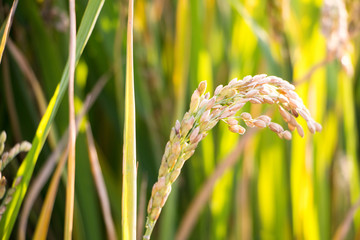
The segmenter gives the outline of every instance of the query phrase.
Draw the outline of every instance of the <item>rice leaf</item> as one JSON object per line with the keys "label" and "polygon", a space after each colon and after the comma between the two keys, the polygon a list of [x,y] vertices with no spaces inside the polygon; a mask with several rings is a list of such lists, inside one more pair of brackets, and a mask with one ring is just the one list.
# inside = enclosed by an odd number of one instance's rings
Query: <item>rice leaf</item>
{"label": "rice leaf", "polygon": [[136,149],[135,114],[134,78],[133,59],[133,16],[134,0],[129,0],[128,15],[127,38],[126,78],[125,107],[124,143],[123,152],[123,180],[122,203],[122,212],[123,240],[136,240],[136,213],[137,199],[136,166]]}
{"label": "rice leaf", "polygon": [[[21,182],[17,187],[16,191],[13,196],[13,199],[7,208],[0,222],[0,231],[1,239],[7,239],[9,238],[20,208],[23,199],[26,193],[34,168],[47,136],[51,125],[53,121],[67,87],[68,83],[69,65],[67,62],[62,76],[60,84],[58,85],[45,113],[41,120],[32,143],[32,147],[18,170],[17,175],[23,177]],[[104,2],[103,0],[90,0],[85,11],[83,18],[80,25],[77,37],[76,62],[78,61],[91,34],[96,21]]]}
{"label": "rice leaf", "polygon": [[0,31],[0,36],[1,40],[0,45],[0,64],[2,59],[2,58],[6,43],[10,30],[10,29],[14,15],[18,2],[18,0],[14,0],[14,1],[10,10],[10,12],[8,16],[2,25]]}

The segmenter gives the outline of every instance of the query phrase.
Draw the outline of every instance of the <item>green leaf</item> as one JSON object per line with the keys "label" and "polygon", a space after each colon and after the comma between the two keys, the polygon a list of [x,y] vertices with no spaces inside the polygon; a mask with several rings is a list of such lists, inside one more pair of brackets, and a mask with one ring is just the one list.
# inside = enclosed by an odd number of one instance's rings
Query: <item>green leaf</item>
{"label": "green leaf", "polygon": [[[7,239],[9,238],[20,208],[22,202],[27,190],[34,168],[47,136],[50,128],[68,85],[69,66],[68,62],[63,72],[60,84],[58,85],[45,113],[41,120],[32,143],[32,147],[20,167],[17,173],[17,177],[22,176],[22,181],[17,187],[12,200],[7,207],[7,208],[0,221],[0,231],[1,239]],[[80,25],[77,37],[76,61],[78,61],[91,34],[94,26],[103,4],[105,0],[90,0],[85,11],[83,18]]]}

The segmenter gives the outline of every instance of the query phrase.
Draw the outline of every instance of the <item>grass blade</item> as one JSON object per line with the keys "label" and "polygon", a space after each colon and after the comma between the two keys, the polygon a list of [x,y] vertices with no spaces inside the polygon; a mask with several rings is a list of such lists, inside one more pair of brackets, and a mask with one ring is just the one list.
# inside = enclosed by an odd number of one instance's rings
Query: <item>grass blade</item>
{"label": "grass blade", "polygon": [[[50,127],[53,121],[67,87],[68,81],[69,65],[67,64],[64,70],[60,83],[57,88],[39,125],[32,143],[32,147],[18,170],[17,175],[23,177],[14,194],[11,202],[4,213],[0,222],[0,231],[1,239],[7,239],[9,238],[14,224],[18,214],[19,209],[26,192],[28,186],[37,160],[49,132]],[[103,0],[90,0],[85,11],[78,33],[77,39],[76,60],[77,62],[90,36],[101,9],[104,2]]]}
{"label": "grass blade", "polygon": [[133,14],[134,2],[133,0],[129,0],[128,15],[127,40],[126,76],[125,108],[124,144],[123,159],[123,179],[122,202],[122,213],[123,235],[123,240],[136,240],[136,204],[137,200],[136,179],[136,149],[135,114],[134,78],[133,59]]}
{"label": "grass blade", "polygon": [[66,199],[65,220],[64,239],[72,239],[73,223],[74,204],[75,186],[75,156],[76,134],[75,118],[74,97],[74,78],[76,59],[75,61],[76,43],[76,21],[75,4],[75,0],[69,0],[70,29],[69,50],[69,83],[68,87],[69,105],[69,142],[68,149],[69,147],[68,162],[68,171],[67,178]]}
{"label": "grass blade", "polygon": [[[8,45],[9,51],[15,60],[17,62],[20,69],[23,73],[32,89],[37,103],[40,114],[42,115],[45,113],[46,109],[47,103],[45,95],[37,78],[33,70],[24,55],[16,45],[9,38]],[[50,146],[54,149],[56,146],[56,133],[53,128],[51,128],[49,134],[49,142]]]}
{"label": "grass blade", "polygon": [[96,187],[99,197],[106,228],[108,240],[117,240],[116,234],[114,222],[113,223],[111,212],[109,200],[107,191],[100,165],[99,163],[97,151],[96,150],[92,132],[89,123],[86,126],[86,135],[88,143],[88,147],[89,157],[91,169]]}
{"label": "grass blade", "polygon": [[[21,240],[25,240],[26,227],[31,210],[40,192],[49,178],[57,162],[65,148],[67,149],[68,130],[66,130],[60,141],[56,148],[39,171],[38,175],[33,179],[28,191],[20,216],[18,231],[18,238]],[[78,115],[76,121],[77,133],[78,135],[80,122],[81,122],[97,98],[107,82],[110,76],[107,75],[103,75],[96,84],[91,91],[86,97],[84,104]],[[67,153],[65,157],[67,159]],[[39,221],[41,223],[40,219]]]}
{"label": "grass blade", "polygon": [[[28,196],[23,208],[20,222],[19,233],[19,239],[25,240],[26,225],[27,219],[24,223],[24,216],[26,219],[29,215],[30,209],[33,205],[39,194],[41,189],[45,184],[50,174],[61,151],[63,152],[61,155],[58,165],[52,177],[41,212],[35,232],[34,239],[46,239],[55,199],[58,189],[59,182],[68,156],[69,150],[67,143],[68,135],[67,130],[62,138],[58,147],[41,170],[39,175],[34,179],[29,191]],[[101,90],[104,86],[108,78],[105,74],[98,82],[87,96],[83,107],[76,118],[76,134],[79,134],[79,127],[80,123],[94,101],[98,96]],[[113,237],[108,239],[114,239]]]}
{"label": "grass blade", "polygon": [[0,64],[2,59],[2,58],[6,43],[10,30],[10,29],[14,15],[18,2],[18,0],[14,0],[14,1],[10,10],[10,12],[8,16],[1,27],[0,32],[1,39],[0,46]]}
{"label": "grass blade", "polygon": [[47,192],[46,196],[36,228],[34,236],[33,235],[34,239],[46,239],[50,221],[51,216],[55,199],[57,193],[60,180],[63,169],[66,162],[66,159],[68,155],[68,149],[66,149],[62,154],[60,160],[56,169],[52,177],[49,188]]}

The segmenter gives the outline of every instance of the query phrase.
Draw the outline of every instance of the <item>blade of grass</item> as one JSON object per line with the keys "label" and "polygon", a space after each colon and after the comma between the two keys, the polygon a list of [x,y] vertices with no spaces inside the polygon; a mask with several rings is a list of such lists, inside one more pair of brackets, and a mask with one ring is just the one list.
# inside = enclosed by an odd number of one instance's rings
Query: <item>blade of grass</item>
{"label": "blade of grass", "polygon": [[[49,189],[48,189],[38,222],[34,235],[34,239],[46,239],[50,220],[59,183],[61,175],[69,153],[69,143],[61,156],[60,160],[54,174],[53,174]],[[96,98],[99,92],[97,87],[103,87],[106,79],[100,79],[99,83],[95,86],[93,90],[86,99],[84,107],[79,114],[76,119],[76,136],[79,131],[79,127],[81,120],[84,116],[86,111],[89,107],[89,100],[94,97]],[[41,188],[42,188],[50,174],[54,165],[47,164],[40,170],[45,170],[39,172],[47,174],[48,172],[47,177],[41,179],[41,176],[44,176],[44,174],[40,174],[40,185],[36,181],[38,187],[35,196],[31,198],[35,200]],[[63,145],[58,149],[64,149],[65,141],[63,141],[59,144]],[[63,139],[66,140],[68,139],[68,135],[69,134],[65,133]],[[26,223],[23,228],[24,229],[23,234],[25,232]],[[24,236],[18,235],[22,237],[21,239],[25,239],[25,236],[22,234]],[[55,164],[56,157],[54,157],[53,161]],[[97,92],[97,94],[93,94],[93,92]],[[53,154],[56,156],[59,154]],[[108,239],[114,239],[113,237]],[[35,179],[38,180],[39,178]]]}
{"label": "blade of grass", "polygon": [[86,126],[86,135],[88,143],[88,148],[90,164],[94,180],[97,190],[99,197],[102,210],[103,216],[105,220],[105,225],[107,232],[107,236],[109,240],[117,240],[116,234],[115,227],[114,223],[112,219],[110,205],[108,195],[102,173],[98,158],[97,152],[96,150],[92,132],[89,123]]}
{"label": "blade of grass", "polygon": [[69,150],[68,159],[68,173],[66,193],[65,225],[64,234],[64,239],[68,240],[72,240],[73,222],[74,205],[75,185],[75,156],[76,134],[75,118],[74,97],[74,82],[75,66],[76,62],[75,58],[76,46],[76,21],[75,4],[75,0],[69,0],[70,29],[69,44],[69,82],[68,86],[69,108],[69,142],[68,146]]}
{"label": "blade of grass", "polygon": [[[14,58],[18,64],[21,70],[28,81],[28,82],[32,89],[37,102],[40,114],[42,115],[45,113],[46,109],[47,103],[44,92],[42,90],[39,82],[34,72],[31,68],[29,62],[28,62],[23,54],[17,46],[9,39],[8,44],[9,50],[11,54]],[[51,128],[49,134],[49,142],[50,146],[54,149],[56,145],[56,135],[54,129],[55,128]]]}
{"label": "blade of grass", "polygon": [[18,0],[14,0],[14,1],[10,10],[10,12],[8,16],[4,22],[0,30],[0,35],[1,39],[0,46],[0,64],[2,59],[2,58],[5,47],[8,37],[15,12],[18,2]]}
{"label": "blade of grass", "polygon": [[56,169],[52,177],[49,188],[47,192],[46,196],[40,215],[35,231],[33,238],[36,239],[46,239],[53,207],[59,184],[59,183],[63,169],[67,159],[69,148],[67,148],[62,154],[60,160]]}
{"label": "blade of grass", "polygon": [[[0,222],[0,233],[1,239],[7,239],[9,238],[14,224],[17,217],[20,206],[24,197],[34,169],[37,160],[49,132],[50,127],[53,121],[67,87],[68,81],[68,77],[69,65],[67,64],[64,70],[60,83],[57,88],[39,125],[32,143],[32,147],[20,167],[17,173],[17,176],[23,176],[22,180],[17,187],[12,200],[4,213]],[[105,0],[90,0],[85,11],[78,33],[76,55],[76,60],[77,62],[90,36],[94,26],[103,4]]]}
{"label": "blade of grass", "polygon": [[109,197],[111,207],[114,221],[117,233],[121,234],[122,230],[121,219],[121,214],[122,214],[121,210],[121,206],[119,203],[119,199],[121,199],[121,188],[119,188],[119,179],[118,175],[116,171],[114,171],[114,167],[110,165],[108,160],[101,150],[102,149],[98,149],[98,152],[100,163],[103,173],[104,180],[107,188],[110,194]]}
{"label": "blade of grass", "polygon": [[[91,240],[95,240],[104,238],[107,239],[105,229],[102,223],[104,222],[102,217],[101,208],[96,188],[91,171],[91,167],[89,163],[89,159],[87,143],[85,129],[86,122],[82,125],[81,130],[77,138],[76,151],[76,163],[75,198],[77,200],[84,228],[84,239]],[[78,223],[74,222],[74,232],[77,224]],[[75,240],[75,236],[73,233],[73,237]]]}
{"label": "blade of grass", "polygon": [[[21,214],[18,231],[18,236],[20,240],[25,240],[25,236],[28,219],[30,212],[41,190],[47,181],[57,161],[60,156],[62,151],[64,151],[65,147],[67,148],[68,130],[66,130],[57,147],[50,156],[46,162],[39,171],[39,173],[33,181],[29,188]],[[80,111],[76,119],[76,129],[77,135],[79,131],[79,127],[80,123],[86,114],[92,106],[94,102],[98,97],[100,93],[109,79],[109,75],[103,75],[99,80],[90,93],[86,97],[83,107]]]}
{"label": "blade of grass", "polygon": [[129,0],[128,13],[127,38],[127,53],[126,64],[125,109],[124,139],[123,156],[123,178],[122,201],[122,219],[123,231],[122,235],[124,240],[136,240],[136,216],[137,188],[136,177],[137,173],[136,162],[136,143],[135,110],[134,81],[133,56],[133,28],[134,2],[133,0]]}
{"label": "blade of grass", "polygon": [[[24,44],[22,38],[17,35],[14,35],[14,41],[20,43],[24,49],[27,49],[28,56],[32,56],[32,65],[37,67],[37,74],[39,74],[46,97],[51,97],[58,83],[58,79],[62,77],[62,72],[64,68],[64,63],[67,59],[67,51],[63,51],[68,43],[67,37],[64,35],[64,44],[60,45],[57,44],[56,35],[57,33],[49,28],[48,21],[45,21],[39,9],[38,3],[33,1],[22,1],[17,11],[19,12],[19,17],[24,18],[29,29],[31,29],[28,33],[26,41],[31,45]],[[67,106],[59,109],[56,116],[60,116],[63,118],[67,118],[68,114]],[[67,121],[56,121],[57,127],[60,131],[66,128],[68,124]],[[62,52],[66,52],[63,55]]]}

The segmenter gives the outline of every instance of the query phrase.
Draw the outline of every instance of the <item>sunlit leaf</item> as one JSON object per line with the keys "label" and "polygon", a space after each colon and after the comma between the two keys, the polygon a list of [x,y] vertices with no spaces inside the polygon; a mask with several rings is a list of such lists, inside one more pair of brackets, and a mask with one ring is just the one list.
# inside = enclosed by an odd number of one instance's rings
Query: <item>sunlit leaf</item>
{"label": "sunlit leaf", "polygon": [[2,59],[2,58],[5,47],[8,37],[15,12],[18,2],[18,0],[14,0],[14,1],[9,14],[2,25],[0,29],[0,40],[1,38],[0,47],[0,64]]}
{"label": "sunlit leaf", "polygon": [[123,236],[124,240],[136,240],[136,224],[137,190],[136,148],[136,132],[135,105],[134,82],[133,52],[133,28],[134,0],[129,0],[128,14],[127,41],[126,77],[125,98],[125,122],[124,131],[123,164],[123,175],[122,210]]}
{"label": "sunlit leaf", "polygon": [[[33,172],[34,168],[47,136],[49,132],[49,129],[52,123],[68,85],[69,65],[67,64],[64,70],[60,83],[57,88],[39,125],[32,143],[32,147],[20,167],[17,173],[17,176],[22,176],[22,181],[17,187],[12,199],[1,219],[0,224],[0,234],[3,239],[9,239],[13,226],[18,214],[22,201],[24,197]],[[78,31],[77,39],[76,60],[78,61],[90,36],[104,2],[103,0],[90,0],[86,9]]]}

